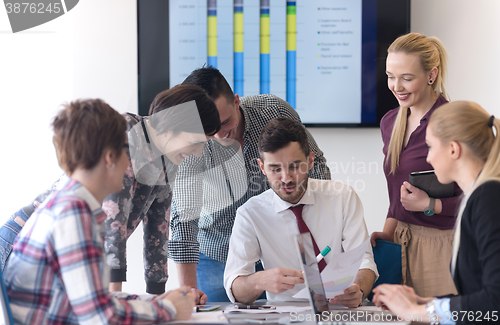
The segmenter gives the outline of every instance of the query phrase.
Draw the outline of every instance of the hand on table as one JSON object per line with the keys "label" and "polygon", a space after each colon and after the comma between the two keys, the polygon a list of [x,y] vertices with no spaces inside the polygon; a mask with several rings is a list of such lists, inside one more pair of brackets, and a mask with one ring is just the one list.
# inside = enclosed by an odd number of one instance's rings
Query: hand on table
{"label": "hand on table", "polygon": [[187,287],[182,287],[175,290],[169,291],[166,293],[155,298],[158,299],[166,299],[173,303],[177,311],[176,315],[174,320],[188,320],[191,316],[193,309],[195,306],[195,297],[191,288]]}
{"label": "hand on table", "polygon": [[398,285],[382,284],[373,289],[374,295],[372,301],[378,306],[391,311],[395,314],[402,315],[411,314],[409,315],[419,314],[423,315],[425,320],[426,313],[425,308],[425,303],[433,298],[422,298],[415,294],[414,289],[404,285]]}
{"label": "hand on table", "polygon": [[205,293],[202,291],[201,290],[192,288],[193,289],[191,289],[195,298],[195,302],[197,305],[201,305],[206,304],[206,303],[208,299]]}

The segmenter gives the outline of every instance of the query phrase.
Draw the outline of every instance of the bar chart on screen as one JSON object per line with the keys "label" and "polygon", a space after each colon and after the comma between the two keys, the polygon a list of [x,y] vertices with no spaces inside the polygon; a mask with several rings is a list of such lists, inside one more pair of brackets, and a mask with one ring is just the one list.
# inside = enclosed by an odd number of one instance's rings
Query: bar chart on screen
{"label": "bar chart on screen", "polygon": [[281,0],[277,1],[209,0],[170,0],[169,5],[170,85],[181,83],[193,70],[208,64],[219,69],[228,81],[236,94],[242,96],[271,93],[288,101],[299,113],[304,123],[324,122],[325,116],[331,116],[335,119],[329,122],[348,123],[357,123],[361,122],[362,18],[362,0],[341,0],[332,2],[327,0],[303,1]]}

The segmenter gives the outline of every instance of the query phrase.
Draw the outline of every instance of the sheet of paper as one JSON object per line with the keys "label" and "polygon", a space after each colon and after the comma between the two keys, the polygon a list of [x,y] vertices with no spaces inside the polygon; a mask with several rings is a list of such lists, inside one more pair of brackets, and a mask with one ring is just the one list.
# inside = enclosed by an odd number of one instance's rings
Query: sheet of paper
{"label": "sheet of paper", "polygon": [[[359,246],[347,252],[341,253],[331,257],[330,261],[321,273],[322,282],[325,289],[326,298],[332,298],[343,293],[343,291],[352,285],[359,270],[370,239],[370,237]],[[308,299],[308,292],[306,287],[293,296],[295,298],[304,299]]]}

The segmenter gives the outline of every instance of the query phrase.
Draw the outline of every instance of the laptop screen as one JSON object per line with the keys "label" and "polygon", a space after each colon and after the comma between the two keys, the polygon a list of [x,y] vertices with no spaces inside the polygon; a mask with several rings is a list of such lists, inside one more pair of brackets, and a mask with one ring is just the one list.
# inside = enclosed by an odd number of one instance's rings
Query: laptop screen
{"label": "laptop screen", "polygon": [[304,277],[305,285],[309,292],[308,298],[312,308],[317,315],[321,315],[321,313],[329,310],[328,305],[324,289],[314,251],[311,234],[308,232],[296,236],[296,246],[298,257],[300,260],[301,267]]}

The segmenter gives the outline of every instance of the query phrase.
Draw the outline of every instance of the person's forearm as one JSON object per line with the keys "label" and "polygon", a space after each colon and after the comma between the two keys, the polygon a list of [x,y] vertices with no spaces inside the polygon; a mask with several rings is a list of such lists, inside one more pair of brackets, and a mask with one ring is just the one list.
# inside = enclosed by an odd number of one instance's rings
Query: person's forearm
{"label": "person's forearm", "polygon": [[434,213],[436,214],[440,214],[442,211],[442,201],[439,199],[435,199]]}
{"label": "person's forearm", "polygon": [[122,282],[110,282],[109,285],[109,291],[112,292],[121,292],[122,290]]}
{"label": "person's forearm", "polygon": [[197,264],[195,263],[177,263],[176,265],[178,274],[179,282],[180,286],[188,286],[193,288],[197,288]]}
{"label": "person's forearm", "polygon": [[231,290],[234,297],[237,302],[248,303],[253,303],[261,295],[264,290],[259,287],[259,272],[246,276],[238,276],[233,282],[231,286]]}
{"label": "person's forearm", "polygon": [[359,269],[358,273],[354,282],[354,283],[359,284],[358,285],[363,292],[365,297],[366,298],[372,289],[376,277],[374,272],[372,270],[368,269]]}
{"label": "person's forearm", "polygon": [[390,241],[394,242],[394,233],[398,223],[398,220],[394,218],[387,218],[384,227],[383,232],[389,235],[390,237]]}

